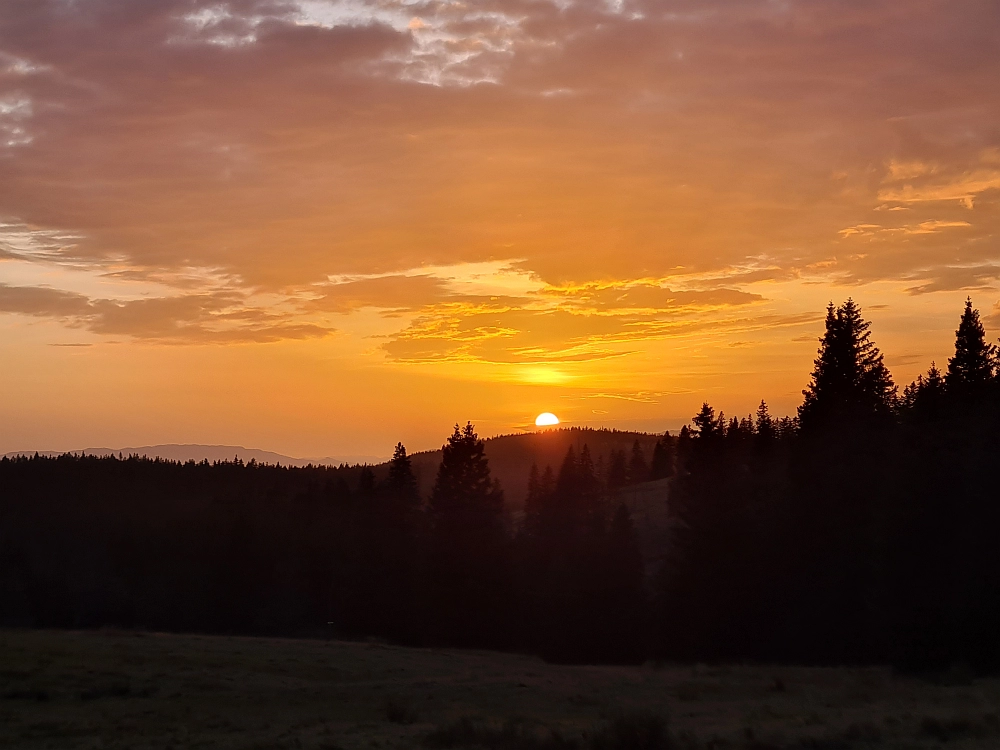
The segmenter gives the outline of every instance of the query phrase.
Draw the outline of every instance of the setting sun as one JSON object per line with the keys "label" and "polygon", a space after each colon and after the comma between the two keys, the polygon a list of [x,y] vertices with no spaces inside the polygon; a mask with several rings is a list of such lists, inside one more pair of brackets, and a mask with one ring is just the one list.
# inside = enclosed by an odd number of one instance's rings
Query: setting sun
{"label": "setting sun", "polygon": [[538,414],[535,421],[535,425],[539,427],[554,426],[560,423],[559,419],[553,414],[549,412]]}

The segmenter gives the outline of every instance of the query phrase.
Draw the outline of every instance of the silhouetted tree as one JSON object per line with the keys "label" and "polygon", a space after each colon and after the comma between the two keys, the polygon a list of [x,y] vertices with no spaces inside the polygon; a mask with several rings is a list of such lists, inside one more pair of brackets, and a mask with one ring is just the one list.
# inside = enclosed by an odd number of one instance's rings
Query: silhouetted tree
{"label": "silhouetted tree", "polygon": [[950,392],[957,397],[965,397],[985,389],[993,380],[996,363],[996,347],[987,343],[984,328],[980,320],[979,311],[973,308],[971,298],[967,298],[959,326],[956,332],[955,355],[949,359],[945,382]]}
{"label": "silhouetted tree", "polygon": [[717,420],[715,413],[715,409],[706,402],[704,402],[699,413],[692,418],[693,430],[694,437],[705,439],[721,435],[723,432],[724,418],[721,413]]}
{"label": "silhouetted tree", "polygon": [[551,499],[555,484],[554,476],[551,467],[547,466],[543,473],[539,474],[537,464],[532,464],[529,475],[528,490],[525,502],[525,514],[521,532],[532,537],[537,537],[541,530],[542,518]]}
{"label": "silhouetted tree", "polygon": [[674,472],[674,447],[669,431],[655,443],[650,469],[650,480],[655,481],[673,476]]}
{"label": "silhouetted tree", "polygon": [[770,414],[766,402],[762,399],[755,415],[755,432],[762,440],[769,440],[776,436],[776,426]]}
{"label": "silhouetted tree", "polygon": [[386,485],[387,489],[394,501],[404,507],[412,508],[418,506],[420,502],[417,480],[413,473],[411,461],[402,443],[397,443],[394,450],[393,455],[389,463]]}
{"label": "silhouetted tree", "polygon": [[429,623],[432,634],[453,643],[475,642],[481,637],[488,642],[502,643],[505,635],[503,626],[507,593],[506,538],[503,519],[503,492],[492,478],[483,443],[476,433],[472,424],[468,422],[464,429],[457,426],[442,451],[442,458],[428,507],[431,521],[431,566]]}
{"label": "silhouetted tree", "polygon": [[809,387],[803,391],[804,401],[798,412],[803,430],[835,424],[849,424],[853,421],[890,417],[893,411],[896,390],[881,353],[871,339],[870,323],[862,318],[860,307],[850,298],[837,309],[831,303],[828,307],[824,333]]}
{"label": "silhouetted tree", "polygon": [[926,375],[918,375],[915,381],[905,387],[900,405],[904,412],[924,421],[936,420],[944,416],[946,408],[946,386],[944,377],[933,361]]}
{"label": "silhouetted tree", "polygon": [[649,467],[646,461],[642,447],[638,440],[635,440],[632,446],[628,470],[628,484],[635,484],[647,481],[649,477]]}
{"label": "silhouetted tree", "polygon": [[609,490],[613,492],[628,484],[628,466],[624,450],[611,449],[607,474],[607,486]]}

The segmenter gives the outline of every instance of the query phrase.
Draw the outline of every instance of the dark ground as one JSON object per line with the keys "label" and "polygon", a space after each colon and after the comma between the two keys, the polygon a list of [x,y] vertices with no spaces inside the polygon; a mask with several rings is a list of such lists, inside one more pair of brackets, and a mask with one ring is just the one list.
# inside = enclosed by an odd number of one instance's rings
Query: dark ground
{"label": "dark ground", "polygon": [[[1000,680],[964,678],[961,669],[938,681],[894,676],[888,669],[804,668],[753,666],[691,666],[591,667],[549,665],[531,657],[484,652],[412,649],[369,643],[102,632],[0,631],[0,748],[385,748],[429,746],[428,735],[437,739],[436,748],[465,746],[526,747],[524,736],[547,737],[552,729],[582,749],[594,747],[594,735],[617,716],[668,716],[669,734],[660,746],[711,748],[981,748],[1000,747]],[[481,733],[441,732],[465,716],[477,720]],[[518,722],[521,740],[494,730],[513,719]]]}

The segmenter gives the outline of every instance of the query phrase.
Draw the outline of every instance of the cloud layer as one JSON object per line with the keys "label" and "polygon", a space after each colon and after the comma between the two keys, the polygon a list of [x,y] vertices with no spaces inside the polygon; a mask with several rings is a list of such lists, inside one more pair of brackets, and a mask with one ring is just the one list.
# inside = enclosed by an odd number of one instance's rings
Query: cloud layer
{"label": "cloud layer", "polygon": [[[651,373],[651,358],[677,356],[693,379],[699,368],[687,355],[692,336],[724,338],[740,368],[760,367],[788,380],[796,367],[774,343],[806,335],[783,328],[813,319],[830,298],[868,295],[891,308],[907,299],[975,291],[986,310],[996,299],[1000,265],[1000,6],[990,0],[892,2],[732,0],[484,0],[472,4],[433,0],[9,0],[0,8],[0,311],[41,338],[54,336],[47,320],[86,340],[198,345],[313,340],[396,366],[465,378],[469,365],[593,367],[594,379],[622,357]],[[630,392],[668,392],[669,388],[635,383]],[[906,345],[921,355],[929,348],[915,339]]]}

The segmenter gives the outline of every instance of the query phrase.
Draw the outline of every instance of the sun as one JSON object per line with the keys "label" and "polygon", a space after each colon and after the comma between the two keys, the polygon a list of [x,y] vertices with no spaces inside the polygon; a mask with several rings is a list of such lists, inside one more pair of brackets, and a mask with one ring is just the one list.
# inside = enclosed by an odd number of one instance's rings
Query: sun
{"label": "sun", "polygon": [[537,416],[535,420],[535,425],[539,427],[554,426],[559,424],[559,419],[553,414],[548,411]]}

